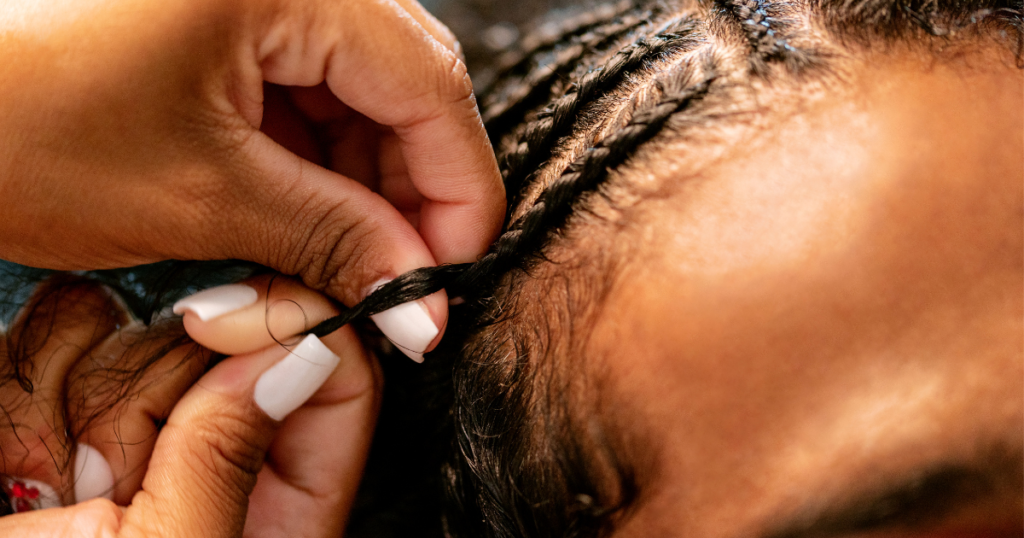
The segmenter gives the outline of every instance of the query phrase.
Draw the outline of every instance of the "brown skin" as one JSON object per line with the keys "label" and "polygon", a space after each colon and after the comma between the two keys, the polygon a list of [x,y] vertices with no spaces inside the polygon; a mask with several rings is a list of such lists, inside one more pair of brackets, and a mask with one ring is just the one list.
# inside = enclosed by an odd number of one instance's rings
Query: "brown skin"
{"label": "brown skin", "polygon": [[[9,209],[0,221],[0,258],[55,269],[125,266],[165,259],[246,259],[276,268],[349,305],[359,301],[373,283],[431,264],[474,260],[498,232],[505,202],[496,162],[483,129],[457,41],[414,0],[212,0],[104,0],[96,2],[13,0],[0,5],[0,134],[0,194]],[[289,536],[339,535],[367,454],[377,410],[377,371],[349,328],[323,339],[343,363],[316,396],[278,424],[252,403],[254,380],[286,352],[267,335],[264,319],[238,334],[244,323],[212,329],[193,324],[204,344],[234,356],[202,376],[202,360],[174,370],[185,351],[176,350],[159,362],[141,395],[105,412],[89,395],[103,394],[66,379],[105,380],[99,360],[121,360],[129,368],[158,342],[144,342],[142,351],[125,344],[136,327],[116,330],[121,314],[96,316],[108,299],[100,289],[71,290],[66,301],[49,307],[60,316],[48,345],[28,360],[37,368],[39,389],[29,396],[14,382],[0,387],[0,399],[23,430],[0,432],[4,473],[49,483],[68,501],[74,478],[53,464],[67,454],[61,421],[64,398],[84,405],[68,407],[72,429],[110,461],[117,483],[113,502],[96,501],[2,519],[1,535],[235,536],[244,532]],[[307,312],[334,314],[334,305],[325,297],[293,284]],[[304,327],[287,319],[287,308],[277,308],[270,327],[278,339]],[[423,299],[435,325],[442,328],[448,306],[442,292]],[[158,438],[154,419],[168,419]],[[338,449],[309,453],[308,446]]]}
{"label": "brown skin", "polygon": [[342,533],[359,484],[373,434],[379,404],[380,372],[351,328],[344,328],[321,339],[342,360],[331,376],[307,402],[279,422],[271,420],[252,401],[256,378],[288,352],[274,340],[292,342],[290,336],[337,312],[327,298],[290,279],[278,277],[268,292],[268,276],[246,281],[261,294],[254,306],[205,322],[187,315],[189,333],[209,348],[235,355],[203,374],[210,354],[189,343],[159,358],[135,388],[137,396],[110,402],[124,386],[107,368],[135,368],[165,343],[129,317],[100,285],[86,283],[46,295],[49,283],[40,286],[36,320],[27,333],[43,346],[29,358],[35,391],[27,395],[16,382],[0,385],[0,402],[14,425],[0,429],[0,474],[46,482],[69,504],[74,503],[74,475],[58,463],[68,458],[63,417],[79,441],[97,448],[110,465],[114,476],[113,502],[100,499],[60,508],[0,517],[0,534],[7,536],[241,536],[284,536],[337,537]]}
{"label": "brown skin", "polygon": [[[9,208],[0,222],[0,258],[38,267],[84,269],[127,266],[167,259],[243,259],[271,266],[351,306],[361,300],[372,283],[420,267],[475,260],[500,227],[504,203],[501,180],[454,36],[413,0],[177,0],[103,0],[96,2],[11,0],[0,6],[0,124],[0,196]],[[0,535],[87,535],[234,536],[249,522],[249,533],[313,536],[339,535],[358,482],[376,417],[378,386],[375,369],[350,328],[323,338],[343,363],[308,404],[277,424],[256,407],[251,396],[256,378],[284,355],[260,317],[254,328],[189,326],[206,346],[235,355],[198,379],[203,367],[172,369],[183,351],[162,358],[143,395],[80,425],[103,401],[69,408],[70,426],[105,455],[116,475],[115,500],[127,510],[102,500],[0,520]],[[69,292],[68,303],[51,307],[62,318],[47,347],[28,359],[37,369],[39,390],[28,397],[16,383],[0,387],[0,398],[27,432],[0,432],[4,473],[51,483],[67,500],[73,478],[52,464],[66,454],[61,419],[68,378],[104,379],[103,370],[87,351],[132,365],[132,353],[113,315],[94,315],[104,292],[86,289]],[[334,303],[296,284],[307,312],[334,313]],[[448,309],[443,292],[423,299],[436,326],[443,328]],[[277,338],[304,327],[278,309],[270,321]],[[158,437],[153,419],[168,419]],[[338,450],[309,452],[324,445]],[[256,515],[246,520],[248,502]]]}
{"label": "brown skin", "polygon": [[1021,536],[1023,504],[1020,470],[1024,395],[1022,205],[1024,198],[1024,76],[1004,57],[923,65],[905,56],[880,56],[850,67],[848,92],[811,103],[802,114],[780,119],[769,132],[680,187],[671,199],[641,209],[652,240],[636,250],[647,254],[622,277],[594,330],[590,351],[604,360],[609,389],[602,402],[651,448],[640,450],[652,462],[643,478],[641,502],[615,536],[698,536],[708,538],[762,535],[908,480],[942,463],[982,468],[1004,456],[1003,483],[981,498],[958,500],[953,508],[928,510],[936,520],[908,526],[894,524],[864,536],[936,536],[971,531],[980,536]]}
{"label": "brown skin", "polygon": [[[0,7],[0,97],[0,194],[9,207],[0,225],[0,258],[38,267],[72,269],[124,267],[168,259],[245,259],[291,274],[349,306],[361,300],[372,283],[419,267],[476,260],[499,229],[505,200],[501,181],[455,37],[414,1],[236,0],[153,2],[145,0],[105,0],[98,2],[11,0]],[[443,326],[448,307],[442,293],[425,300],[437,326]]]}
{"label": "brown skin", "polygon": [[[603,357],[609,381],[603,404],[646,441],[652,467],[642,474],[642,498],[618,535],[730,537],[764,534],[806,514],[846,504],[942,463],[989,462],[993,445],[1020,460],[1022,411],[1022,206],[1024,175],[1020,71],[1004,66],[970,69],[954,64],[925,69],[913,62],[884,58],[852,71],[851,93],[811,104],[804,113],[775,122],[773,130],[684,186],[671,200],[646,202],[641,218],[651,223],[647,254],[612,294],[593,333],[592,356]],[[273,455],[251,497],[250,530],[301,536],[304,523],[327,521],[335,533],[355,491],[377,408],[373,371],[356,344],[339,342],[336,351],[359,359],[346,364],[313,403],[287,419],[270,449]],[[180,465],[161,444],[178,440],[178,450],[208,441],[185,435],[196,428],[172,421],[155,443],[151,469],[121,524],[111,504],[100,502],[0,520],[0,528],[25,534],[58,528],[70,513],[95,519],[89,529],[194,529],[217,524],[225,535],[241,531],[246,507],[215,496],[221,514],[199,513],[185,521],[164,519],[152,499],[170,493],[164,503],[190,511],[207,503],[187,497],[196,489],[177,481],[159,482]],[[937,535],[971,531],[983,536],[1011,536],[1020,529],[1021,489],[1011,468],[1008,487],[959,505],[937,520],[938,527],[887,528],[871,536]],[[275,346],[266,329],[267,304],[258,304],[205,324],[187,316],[189,334],[208,347],[234,353]],[[254,374],[220,376],[240,383],[222,400],[204,379],[174,410],[191,421],[212,409],[248,402],[253,378],[271,362],[266,358],[224,363],[239,368],[248,363]],[[331,314],[329,303],[300,287],[277,287],[317,319]],[[320,478],[324,495],[296,520],[275,517],[273,510],[294,503],[310,506],[308,480]],[[148,405],[169,410],[187,384],[166,376]],[[118,446],[99,443],[116,469],[131,469],[149,457],[148,449],[127,452],[133,462],[118,463]],[[150,409],[135,406],[122,415],[128,434],[133,424],[146,440]],[[275,336],[296,330],[284,316],[291,302],[281,300],[268,319]],[[130,499],[142,478],[123,473],[118,494]],[[260,428],[243,433],[265,444],[272,425],[256,421]],[[242,473],[233,495],[252,487],[253,474]],[[346,451],[310,452],[308,446],[345,446]],[[294,524],[275,529],[258,518]],[[227,444],[238,438],[230,434],[212,440]],[[197,394],[216,400],[197,407]],[[336,473],[324,481],[324,467]]]}

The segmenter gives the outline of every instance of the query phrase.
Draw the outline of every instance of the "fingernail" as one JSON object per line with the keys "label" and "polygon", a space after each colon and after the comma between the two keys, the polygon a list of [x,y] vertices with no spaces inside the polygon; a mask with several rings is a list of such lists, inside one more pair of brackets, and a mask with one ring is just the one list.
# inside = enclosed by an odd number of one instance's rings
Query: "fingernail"
{"label": "fingernail", "polygon": [[306,402],[320,387],[327,379],[341,360],[313,334],[307,336],[281,360],[261,375],[255,386],[254,399],[257,405],[272,418],[279,421]]}
{"label": "fingernail", "polygon": [[9,500],[12,510],[17,513],[29,511],[62,506],[59,496],[48,484],[36,480],[11,477],[3,477],[0,481]]}
{"label": "fingernail", "polygon": [[74,483],[75,501],[79,503],[95,498],[112,499],[114,482],[111,468],[108,462],[98,450],[88,444],[78,443],[76,452],[74,467]]}
{"label": "fingernail", "polygon": [[[402,304],[370,317],[387,338],[407,356],[416,362],[422,363],[424,352],[440,331],[434,323],[422,301],[413,301]],[[390,280],[383,280],[371,287],[371,291],[387,283]]]}
{"label": "fingernail", "polygon": [[180,300],[173,307],[173,312],[181,316],[187,311],[191,311],[203,321],[207,321],[256,303],[258,296],[256,290],[249,286],[242,284],[228,284],[201,291]]}

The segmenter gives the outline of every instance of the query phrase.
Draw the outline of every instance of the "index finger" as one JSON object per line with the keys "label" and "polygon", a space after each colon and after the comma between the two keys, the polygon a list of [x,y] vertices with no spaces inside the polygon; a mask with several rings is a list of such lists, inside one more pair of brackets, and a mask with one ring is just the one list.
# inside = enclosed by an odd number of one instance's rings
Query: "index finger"
{"label": "index finger", "polygon": [[325,3],[309,0],[303,5],[297,2],[284,3],[267,32],[258,58],[266,81],[287,85],[315,85],[324,80],[340,100],[377,123],[392,127],[399,138],[401,150],[413,184],[426,199],[421,214],[420,233],[439,263],[471,262],[484,251],[500,227],[504,210],[504,192],[497,165],[476,105],[466,67],[457,54],[434,38],[417,20],[395,1],[350,0],[345,2]]}

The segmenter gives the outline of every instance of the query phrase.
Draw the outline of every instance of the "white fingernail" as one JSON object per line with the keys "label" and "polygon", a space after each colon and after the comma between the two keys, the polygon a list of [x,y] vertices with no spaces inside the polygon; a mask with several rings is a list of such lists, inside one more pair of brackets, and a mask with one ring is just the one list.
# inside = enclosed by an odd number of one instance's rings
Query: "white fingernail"
{"label": "white fingernail", "polygon": [[191,311],[203,321],[207,321],[256,303],[258,296],[256,290],[249,286],[242,284],[228,284],[201,291],[180,300],[173,307],[173,312],[181,316],[187,311]]}
{"label": "white fingernail", "polygon": [[314,335],[309,334],[281,360],[261,375],[255,386],[254,399],[257,405],[273,419],[280,421],[308,400],[328,378],[340,361],[339,357],[332,352]]}
{"label": "white fingernail", "polygon": [[62,506],[60,499],[53,488],[41,481],[11,477],[2,477],[3,488],[9,499],[11,508],[15,513]]}
{"label": "white fingernail", "polygon": [[95,448],[83,443],[79,443],[76,450],[74,468],[74,483],[75,501],[79,503],[95,498],[112,499],[114,482],[113,475],[110,465],[101,453]]}
{"label": "white fingernail", "polygon": [[[432,320],[426,308],[420,300],[402,304],[370,317],[387,338],[407,356],[416,362],[423,363],[423,353],[438,334],[439,330]],[[377,283],[370,289],[376,289],[389,281],[385,280]]]}

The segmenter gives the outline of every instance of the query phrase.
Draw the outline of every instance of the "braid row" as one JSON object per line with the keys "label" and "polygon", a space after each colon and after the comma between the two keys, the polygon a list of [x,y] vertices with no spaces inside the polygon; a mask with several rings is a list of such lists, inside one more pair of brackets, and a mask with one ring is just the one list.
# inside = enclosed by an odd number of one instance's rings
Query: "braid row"
{"label": "braid row", "polygon": [[682,25],[676,25],[670,30],[651,38],[645,38],[625,48],[614,56],[602,67],[587,74],[568,92],[543,111],[538,118],[526,126],[514,148],[500,158],[501,167],[505,173],[505,187],[510,196],[509,206],[514,207],[519,201],[522,189],[532,172],[550,159],[555,149],[555,141],[570,133],[580,111],[594,100],[605,94],[623,82],[629,74],[644,68],[660,56],[688,49],[696,45],[696,23],[687,19]]}
{"label": "braid row", "polygon": [[322,337],[351,322],[371,316],[407,302],[419,299],[444,288],[452,298],[492,289],[501,276],[512,270],[525,269],[535,260],[549,239],[563,229],[583,198],[599,189],[614,170],[633,154],[639,146],[657,135],[672,116],[687,109],[707,94],[714,80],[713,75],[690,87],[664,96],[654,106],[639,113],[626,125],[577,158],[540,196],[537,202],[498,239],[489,252],[477,262],[424,268],[408,272],[377,289],[355,307],[343,309],[342,313],[319,324],[305,333]]}
{"label": "braid row", "polygon": [[769,11],[783,7],[764,0],[717,0],[718,5],[739,24],[747,40],[750,51],[750,63],[753,70],[762,75],[767,73],[767,63],[781,60],[796,71],[811,62],[807,52],[794,47],[787,41],[786,34],[793,23]]}
{"label": "braid row", "polygon": [[767,12],[761,0],[726,0],[726,7],[740,23],[748,40],[750,47],[755,55],[768,59],[778,55],[786,46],[785,41],[777,36],[771,25],[772,19]]}
{"label": "braid row", "polygon": [[[664,96],[653,106],[636,114],[630,122],[607,137],[575,160],[564,173],[542,192],[534,206],[509,227],[508,239],[517,244],[517,255],[528,257],[537,251],[546,238],[562,228],[584,195],[596,191],[612,171],[622,164],[640,145],[648,141],[660,132],[671,116],[690,107],[694,102],[703,98],[709,91],[713,78],[709,77],[690,87]],[[503,237],[498,243],[500,248]]]}
{"label": "braid row", "polygon": [[527,269],[550,238],[562,230],[585,196],[598,190],[605,182],[610,172],[618,167],[636,151],[637,147],[655,137],[673,115],[688,108],[707,94],[713,81],[712,77],[690,87],[663,97],[657,104],[638,114],[626,125],[577,158],[540,196],[537,202],[510,226],[508,231],[499,238],[490,252],[470,267],[455,280],[456,288],[470,290],[493,284],[489,281],[513,269]]}
{"label": "braid row", "polygon": [[496,77],[478,93],[487,94],[509,79],[522,76],[527,72],[532,61],[540,54],[550,51],[566,43],[631,12],[638,11],[638,7],[628,0],[624,0],[616,4],[607,4],[585,12],[563,24],[560,30],[535,37],[530,35],[523,42],[519,50],[507,53],[497,62]]}
{"label": "braid row", "polygon": [[655,16],[655,12],[650,10],[637,10],[621,15],[616,22],[590,31],[579,37],[588,39],[577,42],[557,53],[554,61],[541,65],[526,75],[517,91],[507,95],[500,92],[492,92],[485,101],[482,115],[486,128],[495,140],[499,140],[501,133],[505,132],[512,126],[520,123],[529,110],[542,102],[550,96],[555,85],[553,83],[574,70],[584,58],[599,52],[636,29],[644,25]]}

